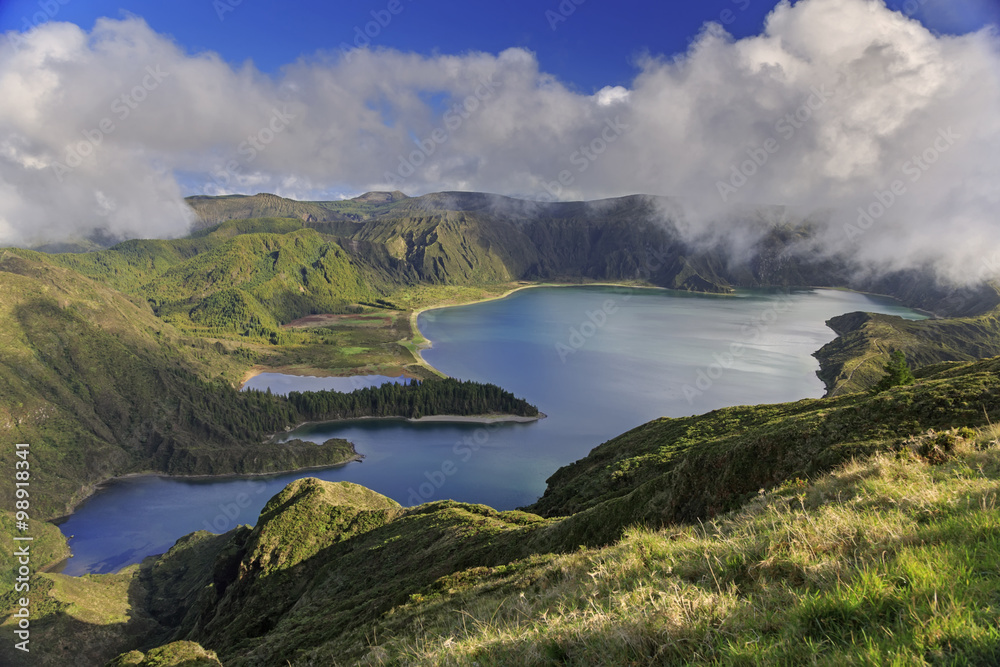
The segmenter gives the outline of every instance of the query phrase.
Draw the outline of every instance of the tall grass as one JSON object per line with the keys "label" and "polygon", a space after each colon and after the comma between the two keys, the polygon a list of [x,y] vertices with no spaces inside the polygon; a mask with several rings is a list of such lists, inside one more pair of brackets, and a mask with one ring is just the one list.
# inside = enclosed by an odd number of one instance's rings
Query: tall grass
{"label": "tall grass", "polygon": [[[439,582],[434,595],[416,597],[388,617],[369,642],[366,664],[573,664],[616,665],[705,663],[722,664],[810,664],[841,665],[1000,664],[1000,445],[1000,429],[992,426],[976,431],[929,432],[912,440],[902,452],[851,462],[814,481],[792,480],[774,492],[762,493],[744,509],[702,525],[658,531],[635,527],[615,546],[540,557]],[[928,444],[951,440],[944,457],[926,456]]]}

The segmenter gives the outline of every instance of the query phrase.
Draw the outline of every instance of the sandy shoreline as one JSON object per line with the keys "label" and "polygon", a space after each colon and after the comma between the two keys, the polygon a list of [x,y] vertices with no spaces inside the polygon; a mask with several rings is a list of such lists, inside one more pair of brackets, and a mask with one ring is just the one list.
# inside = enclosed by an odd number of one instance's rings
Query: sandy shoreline
{"label": "sandy shoreline", "polygon": [[[413,345],[414,362],[441,378],[448,376],[428,363],[422,356],[421,351],[432,347],[432,341],[420,332],[417,322],[419,315],[427,311],[480,304],[503,299],[520,290],[544,287],[555,287],[559,288],[596,286],[651,290],[669,290],[669,288],[649,285],[636,285],[608,282],[597,282],[593,283],[539,283],[519,285],[500,294],[460,303],[447,303],[427,306],[410,311],[409,319],[412,333],[411,339],[399,341],[400,344],[409,343]],[[288,371],[293,369],[255,365],[245,371],[236,389],[241,390],[252,378],[264,373],[279,373],[304,377],[352,377],[365,374],[352,373],[348,374],[324,373],[322,369],[309,369],[316,373],[302,374]],[[400,367],[398,374],[388,371],[377,373],[389,377],[408,377],[412,379],[420,379]],[[423,339],[422,343],[416,343],[415,339]]]}
{"label": "sandy shoreline", "polygon": [[284,431],[274,434],[266,442],[274,442],[279,436],[287,434],[305,426],[325,424],[334,424],[343,422],[373,420],[402,421],[409,423],[477,423],[482,424],[505,423],[530,423],[546,418],[546,414],[539,412],[539,416],[501,415],[480,415],[474,416],[452,415],[431,415],[418,418],[413,418],[398,416],[366,416],[338,419],[306,421],[289,427]]}

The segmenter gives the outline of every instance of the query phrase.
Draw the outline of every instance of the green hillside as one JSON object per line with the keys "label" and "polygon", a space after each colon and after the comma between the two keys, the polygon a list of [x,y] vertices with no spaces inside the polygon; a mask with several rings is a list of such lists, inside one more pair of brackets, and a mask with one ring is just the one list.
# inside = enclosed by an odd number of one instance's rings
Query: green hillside
{"label": "green hillside", "polygon": [[[825,285],[844,286],[896,295],[905,303],[944,314],[976,314],[1000,304],[996,294],[972,289],[948,290],[917,272],[898,273],[858,283],[845,263],[799,255],[793,249],[808,246],[814,229],[810,223],[772,222],[786,218],[780,210],[746,211],[759,238],[736,262],[725,248],[685,243],[677,229],[676,203],[669,199],[638,195],[594,202],[539,203],[480,193],[444,192],[405,199],[391,193],[371,193],[355,200],[308,203],[330,211],[325,217],[297,216],[294,222],[337,240],[356,259],[388,276],[390,284],[412,284],[416,281],[452,285],[473,285],[524,280],[556,280],[643,281],[660,286],[697,291],[727,291],[733,287]],[[190,203],[200,214],[213,207],[229,210],[231,214],[280,215],[295,202],[266,195],[238,198],[191,198]],[[282,203],[271,208],[241,209],[233,203],[251,199]]]}
{"label": "green hillside", "polygon": [[377,270],[370,270],[351,257],[337,243],[291,220],[277,219],[230,221],[187,239],[171,241],[130,241],[106,250],[85,255],[54,255],[51,260],[109,284],[125,293],[148,302],[162,319],[189,328],[193,325],[219,333],[231,332],[267,338],[282,324],[309,314],[345,312],[350,303],[373,301],[387,293],[389,286]]}
{"label": "green hillside", "polygon": [[[298,422],[342,416],[464,414],[498,413],[508,409],[522,415],[537,414],[537,409],[494,386],[448,380],[408,386],[361,390],[356,394],[298,394],[289,399],[258,392],[238,392],[234,384],[259,355],[256,348],[192,336],[159,319],[147,303],[137,302],[102,284],[51,262],[47,255],[23,251],[0,255],[0,432],[7,445],[0,450],[0,464],[14,470],[14,443],[31,443],[33,517],[40,521],[64,514],[103,481],[121,474],[156,471],[174,474],[216,474],[273,472],[340,463],[356,458],[352,448],[339,440],[321,446],[295,441],[276,445],[267,438]],[[211,326],[213,315],[230,322],[240,314],[224,297],[245,294],[229,287],[200,301],[192,318]],[[321,329],[307,334],[287,334],[314,338],[318,347],[339,334]],[[3,507],[13,507],[13,485],[0,489]],[[264,246],[272,240],[248,234],[239,240]],[[259,306],[252,316],[270,317],[270,312]],[[300,249],[293,237],[287,245]],[[322,266],[337,266],[332,258]]]}
{"label": "green hillside", "polygon": [[[694,417],[655,420],[605,443],[550,477],[544,497],[521,512],[444,501],[407,509],[360,486],[299,480],[272,499],[257,522],[220,537],[199,532],[181,539],[170,552],[112,576],[36,575],[33,664],[137,664],[627,664],[705,662],[728,664],[994,664],[999,656],[996,487],[1000,478],[1000,359],[976,360],[1000,354],[1000,290],[989,284],[949,289],[921,272],[901,272],[857,282],[848,263],[796,254],[813,236],[809,221],[775,223],[781,211],[749,211],[760,234],[737,259],[725,248],[685,242],[670,215],[671,200],[638,196],[595,202],[537,203],[478,193],[371,193],[344,202],[297,202],[272,195],[190,198],[202,222],[187,239],[131,241],[80,255],[0,249],[0,432],[6,443],[30,442],[36,567],[66,556],[65,540],[47,520],[64,513],[108,477],[137,472],[180,474],[259,473],[341,463],[357,458],[349,442],[276,444],[269,436],[301,421],[362,416],[507,413],[536,416],[537,408],[492,385],[440,380],[342,394],[319,392],[279,397],[236,389],[253,370],[434,375],[416,363],[415,309],[488,297],[530,282],[620,282],[710,292],[746,287],[832,286],[871,290],[951,318],[919,322],[855,312],[829,321],[839,338],[816,354],[832,398],[779,405],[729,408]],[[870,395],[890,352],[902,350],[916,370],[919,383]],[[0,583],[9,584],[14,562],[8,547],[0,548]],[[0,447],[0,465],[13,470],[14,449]],[[10,531],[13,515],[3,510],[0,522]],[[12,487],[0,499],[11,508]]]}
{"label": "green hillside", "polygon": [[825,383],[831,396],[862,390],[872,386],[881,375],[882,367],[889,354],[896,349],[902,351],[914,368],[926,368],[942,362],[965,361],[1000,355],[1000,308],[979,316],[939,320],[910,321],[898,317],[867,313],[852,313],[833,318],[827,324],[838,334],[838,338],[822,348],[815,355],[820,361],[821,369],[818,374]]}
{"label": "green hillside", "polygon": [[[182,472],[231,472],[238,468],[282,470],[343,460],[343,454],[308,445],[261,446],[262,439],[298,418],[295,411],[253,394],[238,393],[229,382],[245,368],[246,356],[237,348],[188,337],[156,317],[147,305],[135,303],[99,283],[37,258],[7,254],[0,262],[0,426],[5,441],[32,443],[34,514],[39,519],[60,515],[92,491],[93,485],[118,474],[151,470]],[[0,462],[13,469],[13,447],[0,449]],[[0,495],[6,508],[12,505],[13,488],[6,486]],[[268,460],[254,463],[266,451]]]}
{"label": "green hillside", "polygon": [[[661,662],[872,664],[991,664],[1000,654],[1000,628],[996,625],[1000,558],[1000,470],[998,358],[952,367],[907,388],[779,405],[721,410],[698,417],[651,422],[597,448],[591,455],[555,474],[537,508],[560,519],[446,501],[406,508],[357,485],[299,479],[269,501],[254,527],[241,527],[221,537],[197,532],[124,574],[76,578],[40,574],[48,601],[37,625],[40,639],[71,636],[104,659],[136,648],[146,656],[156,645],[193,640],[227,665],[316,664],[617,664]],[[33,664],[63,664],[69,649],[63,642],[47,641]]]}

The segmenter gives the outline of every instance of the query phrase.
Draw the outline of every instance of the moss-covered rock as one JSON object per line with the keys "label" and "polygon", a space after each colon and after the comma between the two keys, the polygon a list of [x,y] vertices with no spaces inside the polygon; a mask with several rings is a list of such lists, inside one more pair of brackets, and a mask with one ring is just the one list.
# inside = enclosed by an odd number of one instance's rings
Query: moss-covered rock
{"label": "moss-covered rock", "polygon": [[135,650],[121,655],[107,663],[106,667],[223,667],[215,652],[206,650],[197,643],[186,641],[178,641],[152,649],[145,653]]}

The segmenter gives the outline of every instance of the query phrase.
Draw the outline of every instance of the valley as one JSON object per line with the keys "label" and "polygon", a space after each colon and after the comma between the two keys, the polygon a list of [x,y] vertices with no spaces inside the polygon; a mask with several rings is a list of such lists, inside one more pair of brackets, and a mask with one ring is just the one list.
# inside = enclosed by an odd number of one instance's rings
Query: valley
{"label": "valley", "polygon": [[[345,202],[295,202],[270,195],[190,199],[202,221],[189,237],[173,240],[132,240],[92,252],[52,254],[9,248],[0,257],[3,321],[0,378],[6,387],[0,409],[7,438],[33,444],[37,457],[36,561],[52,566],[67,556],[65,538],[45,520],[64,516],[109,479],[140,473],[179,475],[272,474],[301,469],[364,470],[365,485],[379,487],[378,447],[350,422],[271,439],[302,422],[351,417],[550,413],[556,417],[515,428],[561,430],[566,441],[546,456],[555,475],[521,484],[515,454],[504,460],[481,455],[476,466],[501,472],[492,483],[515,493],[493,495],[470,470],[439,499],[417,493],[416,507],[402,507],[421,480],[397,475],[401,487],[387,496],[345,481],[287,480],[259,496],[290,494],[271,536],[260,542],[264,524],[184,538],[169,552],[112,574],[71,576],[39,573],[33,584],[45,594],[38,627],[54,636],[75,637],[104,661],[124,651],[190,638],[233,664],[264,664],[279,654],[362,656],[351,622],[381,622],[388,610],[422,603],[441,581],[537,567],[577,548],[614,549],[626,526],[642,524],[652,532],[741,510],[759,489],[779,489],[792,479],[818,480],[849,462],[905,450],[902,441],[962,426],[984,434],[992,418],[990,371],[973,361],[1000,353],[995,325],[1000,294],[991,283],[951,289],[920,273],[895,273],[856,282],[847,264],[796,253],[809,236],[809,225],[767,224],[749,253],[737,263],[722,249],[691,245],[661,215],[670,203],[647,197],[547,205],[473,193],[442,193],[413,198],[376,193]],[[837,309],[809,324],[838,337],[805,350],[819,359],[821,386],[806,393],[791,384],[772,401],[812,398],[789,405],[736,408],[721,388],[702,403],[698,369],[711,369],[711,354],[664,385],[680,402],[677,412],[648,384],[649,409],[636,402],[601,431],[605,446],[573,434],[598,432],[577,416],[576,431],[546,409],[557,393],[535,399],[537,380],[518,379],[498,347],[465,353],[490,364],[444,363],[446,345],[436,321],[465,317],[462,303],[491,308],[512,300],[540,313],[559,310],[548,295],[571,289],[598,299],[569,307],[566,323],[593,326],[595,334],[576,340],[561,319],[543,335],[550,359],[573,366],[573,354],[599,353],[605,328],[587,315],[611,298],[617,306],[665,298],[714,299],[721,311],[750,297],[759,317],[769,317],[768,295],[811,294],[878,311],[876,298],[818,287],[881,293],[944,318],[904,319],[892,308],[873,315]],[[411,563],[397,566],[420,574],[411,581],[383,563],[387,586],[370,604],[344,597],[345,629],[339,643],[285,638],[280,624],[310,624],[275,605],[251,642],[232,633],[246,622],[213,609],[274,597],[255,588],[256,567],[284,578],[291,567],[298,583],[284,594],[288,605],[334,611],[294,596],[321,589],[322,566],[334,557],[348,569],[351,557],[399,540],[401,548],[445,549],[448,555],[434,569]],[[404,375],[423,384],[360,396],[353,408],[320,402],[312,392],[285,397],[237,390],[260,371],[319,376]],[[865,396],[891,352],[899,348],[914,365],[920,382],[906,404]],[[287,521],[325,524],[327,539],[270,567],[268,554],[282,542]],[[194,593],[166,601],[157,570],[168,571],[183,561],[170,590],[197,591],[213,580],[216,592],[190,608]],[[442,375],[475,379],[452,404],[428,398],[449,383]],[[296,509],[300,493],[336,501],[302,501],[302,519],[281,518]],[[96,601],[113,599],[117,616],[95,614]],[[393,450],[410,473],[426,465]],[[684,477],[680,471],[713,470],[712,478]],[[451,533],[477,538],[448,547]],[[485,329],[504,336],[503,317]],[[366,462],[333,469],[365,452]],[[462,425],[421,425],[457,433]],[[55,648],[42,664],[61,664]],[[183,643],[179,652],[206,651]]]}

